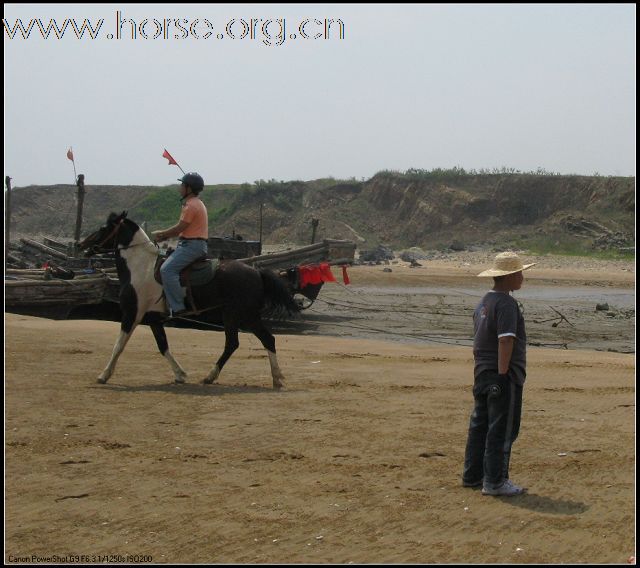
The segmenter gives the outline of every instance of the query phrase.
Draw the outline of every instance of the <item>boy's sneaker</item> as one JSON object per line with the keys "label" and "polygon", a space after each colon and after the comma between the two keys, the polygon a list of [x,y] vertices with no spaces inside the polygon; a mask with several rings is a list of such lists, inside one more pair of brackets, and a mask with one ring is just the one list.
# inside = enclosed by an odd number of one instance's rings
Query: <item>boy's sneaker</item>
{"label": "boy's sneaker", "polygon": [[520,495],[526,492],[527,489],[516,485],[512,483],[508,478],[502,485],[497,488],[492,488],[485,486],[483,487],[482,492],[483,495],[498,496],[513,496]]}

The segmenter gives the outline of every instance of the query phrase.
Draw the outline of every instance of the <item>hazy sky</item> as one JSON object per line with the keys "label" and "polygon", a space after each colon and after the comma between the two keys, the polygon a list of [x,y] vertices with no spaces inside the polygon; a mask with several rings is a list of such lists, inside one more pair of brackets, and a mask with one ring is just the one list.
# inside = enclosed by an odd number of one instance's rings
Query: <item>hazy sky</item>
{"label": "hazy sky", "polygon": [[[13,185],[74,183],[73,166],[65,154],[72,145],[78,173],[86,174],[86,184],[172,185],[181,171],[161,157],[165,147],[186,171],[200,171],[207,184],[253,182],[260,179],[368,178],[383,169],[459,167],[480,169],[506,166],[528,171],[539,168],[562,173],[635,175],[635,5],[43,4],[4,4],[4,174],[13,177]],[[42,38],[51,18],[61,28],[73,18],[79,29],[85,17],[96,30],[103,19],[95,40],[87,32],[78,40],[70,22],[60,40],[51,29],[49,39]],[[16,26],[18,19],[31,33],[25,40]],[[334,19],[324,40],[325,19]],[[119,9],[121,38],[116,36]],[[344,38],[341,39],[338,19],[343,23]]]}

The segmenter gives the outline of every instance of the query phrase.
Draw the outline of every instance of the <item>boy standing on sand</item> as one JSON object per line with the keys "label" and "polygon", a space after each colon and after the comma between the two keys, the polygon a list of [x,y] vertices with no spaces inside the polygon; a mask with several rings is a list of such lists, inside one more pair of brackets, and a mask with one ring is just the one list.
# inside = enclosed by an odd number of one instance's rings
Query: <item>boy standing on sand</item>
{"label": "boy standing on sand", "polygon": [[508,471],[512,444],[518,436],[522,406],[522,396],[526,373],[526,336],[524,320],[517,302],[509,293],[520,289],[524,280],[523,272],[536,263],[525,265],[514,252],[503,252],[495,257],[494,267],[479,274],[478,277],[494,277],[494,287],[483,298],[474,311],[474,409],[470,419],[462,482],[465,487],[482,487],[482,495],[513,496],[522,494],[527,490],[511,482]]}

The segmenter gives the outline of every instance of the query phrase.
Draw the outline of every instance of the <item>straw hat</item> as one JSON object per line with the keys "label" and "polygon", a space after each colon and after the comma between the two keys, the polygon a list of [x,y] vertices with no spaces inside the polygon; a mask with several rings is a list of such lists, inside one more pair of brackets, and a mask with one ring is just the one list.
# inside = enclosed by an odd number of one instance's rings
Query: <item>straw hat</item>
{"label": "straw hat", "polygon": [[522,261],[516,253],[508,251],[496,255],[493,268],[484,271],[477,275],[479,277],[496,277],[503,276],[525,270],[535,265],[536,263],[527,264],[523,265]]}

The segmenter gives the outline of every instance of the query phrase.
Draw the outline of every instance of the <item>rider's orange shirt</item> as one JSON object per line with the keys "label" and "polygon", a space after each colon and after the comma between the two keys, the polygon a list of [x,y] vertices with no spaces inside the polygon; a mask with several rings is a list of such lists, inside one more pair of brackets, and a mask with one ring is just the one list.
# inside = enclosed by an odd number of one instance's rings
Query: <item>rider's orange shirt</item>
{"label": "rider's orange shirt", "polygon": [[191,197],[185,201],[182,210],[180,220],[189,224],[187,228],[178,235],[184,238],[199,238],[208,239],[208,218],[206,206],[198,197]]}

